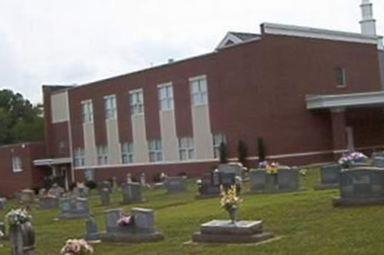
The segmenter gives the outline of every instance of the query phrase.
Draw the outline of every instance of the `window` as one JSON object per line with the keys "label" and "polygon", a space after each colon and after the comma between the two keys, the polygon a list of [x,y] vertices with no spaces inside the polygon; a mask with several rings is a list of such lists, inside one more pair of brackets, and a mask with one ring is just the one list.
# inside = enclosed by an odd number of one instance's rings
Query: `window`
{"label": "window", "polygon": [[214,154],[214,158],[219,158],[220,156],[220,147],[221,143],[227,144],[226,143],[226,138],[224,134],[216,134],[214,135],[213,136],[213,142]]}
{"label": "window", "polygon": [[141,89],[138,90],[130,91],[130,101],[131,115],[137,115],[142,114],[144,113],[143,96],[143,90]]}
{"label": "window", "polygon": [[158,86],[159,94],[159,100],[160,110],[163,111],[172,110],[174,109],[173,92],[173,88],[171,83],[166,84],[160,85]]}
{"label": "window", "polygon": [[78,149],[75,149],[74,154],[74,164],[76,167],[80,167],[85,165],[85,158],[84,149],[80,148],[76,148]]}
{"label": "window", "polygon": [[337,86],[340,87],[345,87],[347,85],[346,82],[346,72],[345,68],[337,67],[336,70],[336,78]]}
{"label": "window", "polygon": [[92,123],[93,121],[93,109],[92,100],[85,100],[87,101],[82,101],[82,113],[83,123]]}
{"label": "window", "polygon": [[117,114],[116,105],[116,96],[114,95],[109,95],[111,96],[106,96],[104,97],[105,105],[105,117],[107,120],[116,119]]}
{"label": "window", "polygon": [[13,172],[20,172],[24,171],[22,169],[22,162],[20,157],[14,156],[12,158],[12,166]]}
{"label": "window", "polygon": [[161,140],[151,140],[153,141],[149,141],[148,146],[149,152],[149,156],[150,162],[155,162],[162,161],[163,157],[162,152],[162,147]]}
{"label": "window", "polygon": [[190,160],[194,159],[194,143],[193,138],[189,137],[179,138],[179,156],[180,160],[184,161],[186,160]]}
{"label": "window", "polygon": [[125,164],[133,163],[133,144],[131,143],[126,143],[122,144],[122,149],[121,147],[122,153],[122,163]]}
{"label": "window", "polygon": [[101,146],[97,147],[97,157],[98,165],[107,165],[108,163],[108,147],[106,146]]}
{"label": "window", "polygon": [[191,93],[192,101],[192,105],[196,106],[201,105],[205,105],[208,103],[207,96],[207,83],[206,76],[201,76],[199,77],[191,78],[190,81]]}

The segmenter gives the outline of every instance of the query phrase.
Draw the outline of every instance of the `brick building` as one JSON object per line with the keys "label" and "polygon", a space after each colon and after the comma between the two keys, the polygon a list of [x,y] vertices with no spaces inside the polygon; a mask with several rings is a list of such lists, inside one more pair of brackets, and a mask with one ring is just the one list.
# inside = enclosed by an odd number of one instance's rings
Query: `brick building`
{"label": "brick building", "polygon": [[236,160],[238,141],[243,140],[248,148],[248,159],[251,166],[257,164],[257,138],[264,140],[267,158],[288,164],[304,164],[330,161],[348,149],[363,150],[369,152],[384,147],[384,117],[383,113],[384,97],[384,56],[382,38],[376,35],[375,22],[372,18],[372,4],[364,0],[362,6],[362,34],[266,23],[261,24],[260,34],[229,32],[213,52],[203,55],[79,86],[43,86],[46,132],[46,156],[35,161],[35,166],[50,168],[69,182],[86,179],[107,179],[114,176],[123,179],[128,171],[136,176],[144,172],[151,178],[162,171],[174,176],[183,172],[190,176],[197,176],[218,164],[218,149],[221,142],[227,143],[230,159]]}

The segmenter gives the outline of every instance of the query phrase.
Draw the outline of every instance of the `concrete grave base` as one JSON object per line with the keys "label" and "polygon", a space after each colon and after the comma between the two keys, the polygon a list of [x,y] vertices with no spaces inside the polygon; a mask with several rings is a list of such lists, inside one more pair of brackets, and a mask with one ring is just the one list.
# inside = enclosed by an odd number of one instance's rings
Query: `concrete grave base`
{"label": "concrete grave base", "polygon": [[351,198],[349,199],[345,198],[334,198],[333,201],[333,206],[338,207],[346,206],[344,207],[351,206],[359,206],[378,205],[384,205],[384,198]]}
{"label": "concrete grave base", "polygon": [[263,231],[263,225],[262,221],[240,221],[233,225],[230,221],[220,220],[215,220],[201,225],[200,232],[197,232],[192,235],[193,242],[202,243],[256,243],[264,241],[274,237],[272,233]]}
{"label": "concrete grave base", "polygon": [[321,190],[334,189],[338,189],[339,187],[339,183],[335,183],[337,184],[319,184],[315,186],[315,190]]}
{"label": "concrete grave base", "polygon": [[104,242],[128,243],[136,243],[153,242],[165,240],[163,234],[158,231],[156,231],[152,233],[127,233],[123,232],[119,233],[118,232],[112,233],[102,233],[101,236],[101,240]]}

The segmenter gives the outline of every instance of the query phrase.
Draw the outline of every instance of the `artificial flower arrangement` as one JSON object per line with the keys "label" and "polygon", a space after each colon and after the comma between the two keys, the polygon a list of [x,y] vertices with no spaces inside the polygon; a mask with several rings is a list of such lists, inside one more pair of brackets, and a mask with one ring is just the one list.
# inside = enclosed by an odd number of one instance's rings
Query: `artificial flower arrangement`
{"label": "artificial flower arrangement", "polygon": [[351,164],[355,163],[362,162],[368,159],[368,157],[362,153],[360,152],[351,152],[343,155],[338,161],[339,164],[344,167],[348,167],[352,165]]}
{"label": "artificial flower arrangement", "polygon": [[84,239],[76,240],[78,239],[69,239],[61,250],[61,255],[81,255],[90,254],[94,252],[93,247],[88,244]]}
{"label": "artificial flower arrangement", "polygon": [[232,185],[229,189],[225,190],[222,185],[221,188],[221,202],[220,200],[221,207],[225,209],[230,215],[230,217],[233,223],[235,222],[236,218],[236,211],[242,201],[237,195],[236,186]]}
{"label": "artificial flower arrangement", "polygon": [[32,218],[32,216],[28,213],[27,209],[22,208],[18,208],[20,209],[12,210],[7,213],[5,217],[7,222],[9,226],[16,226],[21,225],[27,222],[30,222]]}
{"label": "artificial flower arrangement", "polygon": [[125,227],[133,224],[134,222],[134,218],[132,216],[128,216],[124,215],[117,221],[117,225],[121,227]]}
{"label": "artificial flower arrangement", "polygon": [[277,162],[272,162],[264,161],[259,163],[258,168],[263,169],[265,169],[268,174],[276,174],[278,173],[278,169],[279,165]]}

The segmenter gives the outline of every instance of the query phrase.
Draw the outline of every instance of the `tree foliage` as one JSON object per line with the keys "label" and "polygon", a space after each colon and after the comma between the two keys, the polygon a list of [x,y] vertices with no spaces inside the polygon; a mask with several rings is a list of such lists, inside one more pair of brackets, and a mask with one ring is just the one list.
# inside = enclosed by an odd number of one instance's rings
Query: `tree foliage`
{"label": "tree foliage", "polygon": [[42,106],[40,105],[35,106],[31,104],[29,100],[25,99],[21,94],[9,90],[5,89],[0,91],[0,145],[22,142],[35,141],[43,140],[44,128],[44,121],[42,115]]}

